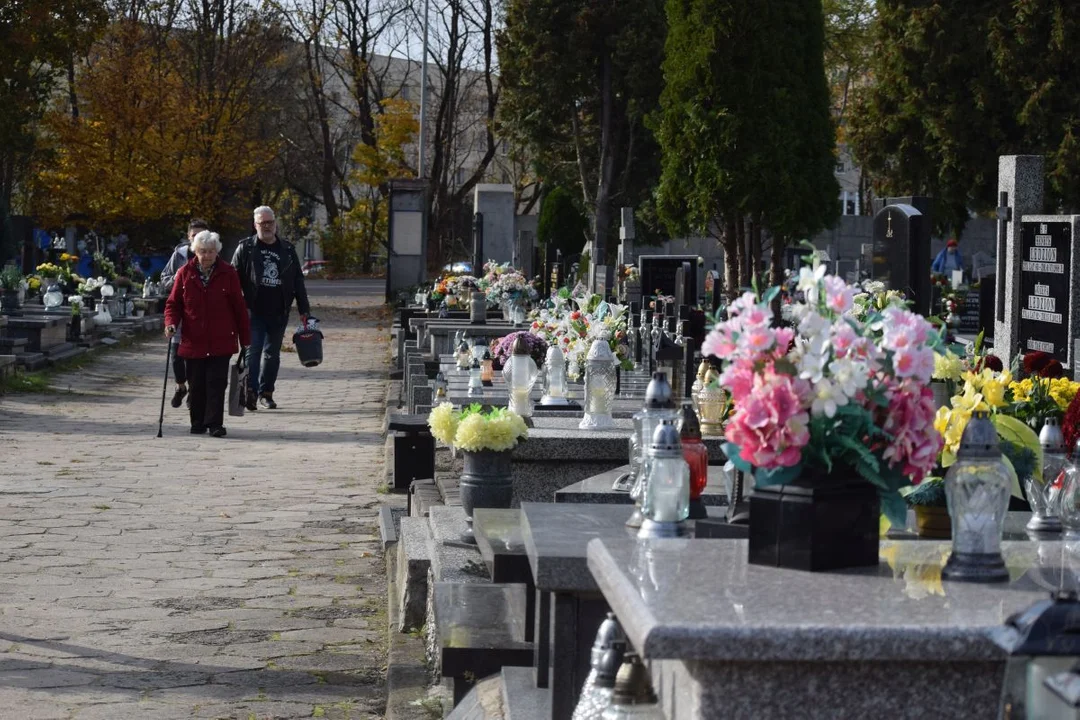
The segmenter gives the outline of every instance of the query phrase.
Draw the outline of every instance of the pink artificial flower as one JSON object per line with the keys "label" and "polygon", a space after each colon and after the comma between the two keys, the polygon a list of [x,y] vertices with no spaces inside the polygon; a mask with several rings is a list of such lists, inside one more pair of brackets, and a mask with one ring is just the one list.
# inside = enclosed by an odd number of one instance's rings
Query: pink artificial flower
{"label": "pink artificial flower", "polygon": [[829,309],[838,314],[842,314],[851,310],[854,304],[854,292],[843,279],[833,275],[829,275],[824,278],[826,305]]}
{"label": "pink artificial flower", "polygon": [[941,434],[933,427],[936,410],[931,389],[913,382],[899,383],[888,381],[888,407],[878,411],[884,417],[877,420],[884,432],[891,436],[892,440],[888,442],[881,457],[892,467],[911,477],[914,484],[918,484],[935,467],[938,455],[943,445]]}
{"label": "pink artificial flower", "polygon": [[858,337],[854,329],[846,322],[841,321],[833,325],[831,339],[831,343],[834,353],[837,358],[843,358],[851,351],[858,339]]}
{"label": "pink artificial flower", "polygon": [[718,324],[706,337],[702,345],[701,351],[703,356],[712,356],[722,360],[730,358],[736,352],[736,345],[732,338],[730,333],[726,327],[722,324]]}
{"label": "pink artificial flower", "polygon": [[772,317],[771,312],[760,306],[755,306],[745,311],[741,317],[744,327],[748,328],[755,327],[768,327],[771,323]]}
{"label": "pink artificial flower", "polygon": [[794,330],[791,328],[783,327],[775,330],[774,335],[776,345],[774,354],[777,358],[785,356],[790,349],[794,336]]}
{"label": "pink artificial flower", "polygon": [[752,392],[754,387],[755,375],[752,361],[737,361],[728,365],[721,374],[720,383],[729,391],[734,402],[740,402]]}
{"label": "pink artificial flower", "polygon": [[808,422],[809,416],[804,407],[793,377],[776,373],[771,368],[754,378],[753,388],[745,397],[727,425],[725,437],[740,448],[740,458],[756,467],[767,469],[795,466],[801,459],[801,450],[809,440]]}
{"label": "pink artificial flower", "polygon": [[753,327],[745,332],[740,338],[740,344],[747,348],[751,352],[760,354],[770,350],[773,346],[775,339],[773,332],[767,327]]}

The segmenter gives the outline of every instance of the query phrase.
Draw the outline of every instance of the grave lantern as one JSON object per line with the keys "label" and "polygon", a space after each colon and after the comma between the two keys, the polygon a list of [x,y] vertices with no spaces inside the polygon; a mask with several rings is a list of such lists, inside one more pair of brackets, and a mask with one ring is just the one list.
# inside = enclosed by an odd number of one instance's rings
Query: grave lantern
{"label": "grave lantern", "polygon": [[522,417],[532,417],[532,406],[530,400],[530,394],[539,372],[529,353],[528,345],[523,335],[518,335],[512,346],[510,361],[504,366],[503,373],[509,393],[509,399],[508,408]]}
{"label": "grave lantern", "polygon": [[489,350],[485,350],[481,363],[481,378],[483,383],[491,383],[493,380],[493,360]]}
{"label": "grave lantern", "polygon": [[702,434],[709,436],[718,436],[723,434],[723,427],[724,411],[726,403],[726,393],[719,385],[719,375],[714,368],[709,367],[705,372],[700,389],[696,393],[697,406]]}
{"label": "grave lantern", "polygon": [[547,350],[545,361],[546,385],[546,391],[540,401],[541,405],[548,406],[555,406],[568,405],[569,402],[566,397],[566,379],[565,358],[557,343],[553,343]]}
{"label": "grave lantern", "polygon": [[472,358],[470,350],[467,342],[463,338],[458,345],[456,353],[455,352],[456,365],[459,370],[466,370],[470,367]]}
{"label": "grave lantern", "polygon": [[601,716],[603,720],[664,720],[665,716],[658,703],[658,699],[652,687],[649,672],[636,654],[627,652],[616,678],[610,705],[606,708]]}
{"label": "grave lantern", "polygon": [[470,296],[470,324],[477,325],[486,324],[487,312],[487,303],[485,294],[482,292],[472,292]]}
{"label": "grave lantern", "polygon": [[444,374],[441,371],[437,373],[434,383],[435,393],[435,399],[436,403],[446,400],[447,394],[448,384]]}
{"label": "grave lantern", "polygon": [[483,397],[482,371],[479,362],[474,359],[469,371],[469,380],[467,394],[470,397]]}
{"label": "grave lantern", "polygon": [[1080,660],[1080,602],[1075,591],[1055,591],[1049,598],[1037,602],[1028,608],[1009,617],[1004,624],[991,632],[992,640],[1008,653],[1001,711],[1001,717],[1031,718],[1070,717],[1074,715],[1051,714],[1050,709],[1057,704],[1052,682],[1046,682],[1059,673],[1065,673]]}
{"label": "grave lantern", "polygon": [[996,429],[986,411],[977,411],[964,430],[956,461],[948,470],[945,480],[947,499],[952,528],[952,551],[942,572],[943,579],[973,582],[992,582],[1007,581],[1009,577],[1001,552],[1003,526],[1011,492],[1012,476],[1002,457]]}
{"label": "grave lantern", "polygon": [[614,427],[612,412],[617,383],[616,370],[616,361],[607,340],[599,339],[593,341],[586,358],[584,401],[584,415],[579,424],[579,429],[588,430],[610,429]]}
{"label": "grave lantern", "polygon": [[[664,372],[654,372],[646,391],[644,408],[633,416],[634,431],[630,438],[630,477],[624,481],[630,484],[630,495],[636,506],[626,524],[630,527],[640,527],[643,518],[641,507],[644,498],[645,486],[645,462],[647,451],[656,429],[664,419],[674,421],[676,417],[676,410],[671,388]],[[620,483],[614,489],[624,489]]]}
{"label": "grave lantern", "polygon": [[1042,471],[1042,484],[1035,480],[1034,476],[1026,477],[1026,490],[1033,512],[1032,516],[1026,527],[1031,531],[1052,533],[1061,531],[1062,525],[1059,514],[1060,510],[1060,497],[1063,478],[1059,477],[1064,472],[1067,462],[1064,436],[1056,418],[1050,417],[1045,422],[1039,433],[1039,438],[1044,460]]}
{"label": "grave lantern", "polygon": [[489,349],[486,338],[477,338],[471,348],[471,358],[479,362],[483,360],[484,354],[489,351]]}
{"label": "grave lantern", "polygon": [[680,537],[687,533],[686,520],[689,514],[690,469],[684,457],[678,430],[670,420],[663,420],[655,432],[647,456],[645,474],[646,491],[642,507],[643,521],[638,534],[638,538],[661,538]]}
{"label": "grave lantern", "polygon": [[591,650],[590,672],[582,688],[578,703],[575,708],[572,720],[600,720],[604,711],[611,702],[616,679],[626,648],[626,640],[621,628],[613,613],[609,612],[606,618],[601,624]]}
{"label": "grave lantern", "polygon": [[679,425],[679,430],[683,456],[690,468],[689,507],[689,519],[701,519],[707,516],[706,508],[701,498],[708,481],[708,451],[703,442],[698,417],[690,403],[683,403]]}
{"label": "grave lantern", "polygon": [[64,296],[57,284],[51,284],[43,296],[43,305],[47,308],[54,308],[62,305]]}

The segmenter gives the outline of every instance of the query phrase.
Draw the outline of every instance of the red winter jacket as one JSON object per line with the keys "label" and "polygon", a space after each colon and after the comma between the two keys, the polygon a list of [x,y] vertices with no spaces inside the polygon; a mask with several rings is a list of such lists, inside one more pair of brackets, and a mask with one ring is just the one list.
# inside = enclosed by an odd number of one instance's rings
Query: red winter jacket
{"label": "red winter jacket", "polygon": [[182,339],[177,355],[190,359],[232,355],[238,351],[238,346],[247,346],[251,343],[249,318],[237,271],[222,258],[217,260],[208,284],[204,287],[197,265],[199,260],[194,256],[177,272],[165,310],[166,325],[180,326]]}

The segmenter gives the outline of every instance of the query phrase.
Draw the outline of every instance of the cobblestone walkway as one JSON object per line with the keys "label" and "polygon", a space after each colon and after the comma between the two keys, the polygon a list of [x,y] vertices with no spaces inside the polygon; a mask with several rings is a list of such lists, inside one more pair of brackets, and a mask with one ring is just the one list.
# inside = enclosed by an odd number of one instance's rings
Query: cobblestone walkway
{"label": "cobblestone walkway", "polygon": [[167,407],[163,439],[155,439],[165,361],[163,340],[108,354],[88,368],[55,378],[56,394],[0,397],[0,719],[73,718],[85,720],[208,718],[366,718],[382,715],[385,690],[385,574],[376,518],[383,460],[382,428],[388,357],[386,324],[374,296],[357,295],[334,301],[312,295],[326,333],[324,365],[305,371],[292,353],[283,353],[276,409],[227,419],[227,439],[189,436],[186,410]]}

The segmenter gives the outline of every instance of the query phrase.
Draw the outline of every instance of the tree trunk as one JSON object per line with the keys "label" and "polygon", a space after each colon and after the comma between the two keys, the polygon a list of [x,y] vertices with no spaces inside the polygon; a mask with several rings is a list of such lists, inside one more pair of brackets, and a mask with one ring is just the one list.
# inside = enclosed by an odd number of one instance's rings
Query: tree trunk
{"label": "tree trunk", "polygon": [[762,231],[760,219],[756,217],[750,221],[750,234],[751,274],[750,272],[751,282],[756,282],[758,289],[762,288],[762,278],[761,274],[762,268]]}
{"label": "tree trunk", "polygon": [[735,229],[739,276],[737,290],[740,292],[745,288],[749,287],[750,281],[748,264],[745,219],[744,215],[738,214],[735,219]]}
{"label": "tree trunk", "polygon": [[738,295],[741,287],[740,280],[740,259],[738,249],[738,238],[735,221],[729,217],[724,219],[724,228],[723,243],[725,268],[724,291],[728,300],[734,300]]}
{"label": "tree trunk", "polygon": [[615,172],[615,161],[621,133],[621,124],[618,120],[619,114],[615,107],[616,100],[611,77],[611,55],[605,54],[601,61],[601,118],[600,157],[595,209],[595,219],[593,240],[594,264],[606,264],[606,246],[611,220],[611,193]]}

